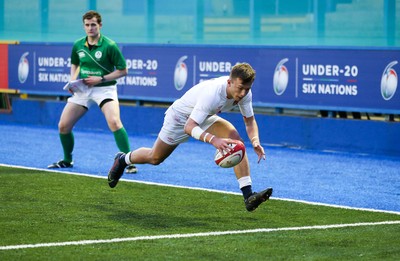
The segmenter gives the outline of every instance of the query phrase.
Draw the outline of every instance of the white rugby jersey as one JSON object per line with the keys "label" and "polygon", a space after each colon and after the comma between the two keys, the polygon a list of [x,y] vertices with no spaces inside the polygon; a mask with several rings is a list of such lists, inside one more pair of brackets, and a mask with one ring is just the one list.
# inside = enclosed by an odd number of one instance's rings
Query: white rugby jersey
{"label": "white rugby jersey", "polygon": [[174,102],[171,107],[177,112],[182,114],[189,115],[196,123],[201,124],[206,118],[218,113],[232,110],[235,106],[239,106],[241,114],[246,117],[250,117],[254,115],[252,104],[252,94],[251,89],[248,93],[242,100],[236,103],[234,99],[227,99],[227,88],[229,76],[224,76],[222,77],[216,78],[201,82],[190,89],[179,99]]}

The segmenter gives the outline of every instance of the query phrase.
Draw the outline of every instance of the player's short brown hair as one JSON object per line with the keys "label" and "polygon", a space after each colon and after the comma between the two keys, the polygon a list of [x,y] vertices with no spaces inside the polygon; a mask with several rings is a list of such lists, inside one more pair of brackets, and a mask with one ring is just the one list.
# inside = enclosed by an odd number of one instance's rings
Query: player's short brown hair
{"label": "player's short brown hair", "polygon": [[99,24],[101,24],[102,20],[101,16],[98,12],[91,10],[87,12],[83,15],[82,19],[83,23],[85,19],[91,19],[95,17],[96,18],[97,18],[98,25]]}
{"label": "player's short brown hair", "polygon": [[240,64],[236,64],[232,69],[230,74],[230,78],[233,79],[239,78],[241,79],[243,84],[252,84],[254,81],[256,76],[256,72],[255,71],[251,66],[250,64],[246,63],[238,63]]}

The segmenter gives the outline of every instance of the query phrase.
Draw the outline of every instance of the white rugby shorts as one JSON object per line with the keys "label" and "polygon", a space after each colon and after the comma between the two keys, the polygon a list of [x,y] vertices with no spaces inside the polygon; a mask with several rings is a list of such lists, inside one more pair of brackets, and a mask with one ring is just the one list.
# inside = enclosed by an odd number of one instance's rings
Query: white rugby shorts
{"label": "white rugby shorts", "polygon": [[83,106],[88,108],[89,109],[94,103],[100,106],[101,102],[105,100],[106,99],[111,99],[118,102],[117,87],[116,85],[112,85],[108,86],[96,87],[92,87],[88,88],[85,92],[78,92],[74,93],[74,95],[69,98],[68,99],[68,103],[69,102]]}
{"label": "white rugby shorts", "polygon": [[[176,112],[171,106],[165,113],[164,122],[160,132],[158,136],[164,142],[170,145],[176,145],[187,141],[191,136],[184,132],[184,127],[189,116],[190,115],[183,114]],[[220,117],[216,115],[212,115],[206,119],[203,123],[199,125],[203,130],[206,130],[220,118]]]}

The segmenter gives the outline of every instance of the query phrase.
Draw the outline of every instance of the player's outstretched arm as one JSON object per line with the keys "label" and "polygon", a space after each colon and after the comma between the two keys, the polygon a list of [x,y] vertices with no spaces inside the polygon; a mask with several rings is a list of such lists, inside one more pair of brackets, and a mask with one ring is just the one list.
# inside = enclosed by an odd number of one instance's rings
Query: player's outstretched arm
{"label": "player's outstretched arm", "polygon": [[254,149],[254,150],[258,156],[258,164],[263,158],[265,161],[266,157],[265,152],[263,147],[262,147],[260,143],[259,136],[258,126],[254,116],[250,117],[247,117],[249,118],[244,117],[245,127],[246,125],[246,131]]}

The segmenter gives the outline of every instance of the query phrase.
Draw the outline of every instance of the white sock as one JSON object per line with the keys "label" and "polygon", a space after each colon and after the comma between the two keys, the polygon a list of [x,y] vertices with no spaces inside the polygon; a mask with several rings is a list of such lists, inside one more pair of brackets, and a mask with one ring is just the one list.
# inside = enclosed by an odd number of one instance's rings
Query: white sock
{"label": "white sock", "polygon": [[252,184],[251,177],[249,176],[246,176],[242,177],[238,179],[239,187],[240,189],[246,186],[251,186]]}
{"label": "white sock", "polygon": [[130,160],[130,158],[131,152],[128,152],[125,156],[125,161],[127,165],[131,165],[132,164]]}

